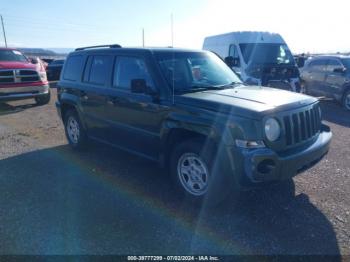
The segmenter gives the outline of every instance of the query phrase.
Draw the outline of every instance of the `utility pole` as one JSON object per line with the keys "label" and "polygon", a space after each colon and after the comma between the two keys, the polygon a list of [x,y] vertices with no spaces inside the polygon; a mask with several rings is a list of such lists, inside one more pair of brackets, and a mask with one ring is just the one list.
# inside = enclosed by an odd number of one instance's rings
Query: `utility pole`
{"label": "utility pole", "polygon": [[173,13],[171,13],[171,47],[174,47],[174,36],[173,21]]}
{"label": "utility pole", "polygon": [[6,49],[7,47],[7,42],[5,30],[3,19],[2,15],[0,15],[2,26],[4,38],[5,44]]}
{"label": "utility pole", "polygon": [[142,47],[145,47],[145,41],[144,28],[142,28]]}

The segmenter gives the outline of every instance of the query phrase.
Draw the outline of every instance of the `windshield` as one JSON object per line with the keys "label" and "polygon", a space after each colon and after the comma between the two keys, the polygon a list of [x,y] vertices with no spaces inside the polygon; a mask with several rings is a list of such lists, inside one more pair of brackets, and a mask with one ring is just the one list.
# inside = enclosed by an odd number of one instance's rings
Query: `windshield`
{"label": "windshield", "polygon": [[350,58],[346,58],[342,59],[342,62],[346,68],[347,69],[349,70],[350,68]]}
{"label": "windshield", "polygon": [[25,56],[20,52],[16,50],[0,50],[0,61],[11,61],[24,62],[28,62]]}
{"label": "windshield", "polygon": [[203,52],[176,52],[172,53],[168,52],[159,52],[156,56],[161,69],[169,85],[174,89],[175,93],[184,92],[191,92],[199,89],[222,88],[232,88],[232,84],[242,83],[232,70],[219,58],[214,54]]}
{"label": "windshield", "polygon": [[283,44],[265,43],[245,43],[239,45],[242,53],[242,55],[246,64],[250,63],[253,64],[290,64],[290,65],[294,64],[294,60],[292,55],[287,45]]}

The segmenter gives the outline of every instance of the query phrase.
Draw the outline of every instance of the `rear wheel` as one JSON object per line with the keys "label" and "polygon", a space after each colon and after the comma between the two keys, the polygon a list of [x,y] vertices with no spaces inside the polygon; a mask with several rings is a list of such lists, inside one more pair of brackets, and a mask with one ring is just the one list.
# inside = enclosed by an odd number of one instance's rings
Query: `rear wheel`
{"label": "rear wheel", "polygon": [[343,106],[346,110],[350,111],[350,90],[347,90],[344,94],[343,99],[343,103],[342,101]]}
{"label": "rear wheel", "polygon": [[65,114],[64,118],[65,130],[66,136],[70,145],[75,149],[80,149],[85,147],[87,143],[87,138],[86,133],[82,125],[77,113],[73,110],[70,110]]}
{"label": "rear wheel", "polygon": [[44,105],[49,103],[50,101],[51,94],[50,93],[50,89],[49,92],[46,94],[39,97],[36,97],[35,100],[38,106],[39,105]]}

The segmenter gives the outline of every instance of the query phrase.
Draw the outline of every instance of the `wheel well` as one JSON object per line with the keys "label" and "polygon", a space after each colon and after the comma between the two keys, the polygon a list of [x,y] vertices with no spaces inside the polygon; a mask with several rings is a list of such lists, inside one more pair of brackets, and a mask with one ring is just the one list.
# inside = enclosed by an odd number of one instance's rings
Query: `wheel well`
{"label": "wheel well", "polygon": [[62,104],[61,109],[62,118],[63,120],[65,119],[65,115],[69,110],[73,110],[76,111],[76,110],[75,106],[72,105],[67,103],[63,103],[65,104]]}
{"label": "wheel well", "polygon": [[350,84],[349,84],[345,86],[344,89],[342,96],[342,102],[343,100],[344,99],[347,92],[350,91]]}
{"label": "wheel well", "polygon": [[208,137],[204,135],[196,132],[183,129],[174,129],[172,130],[171,130],[168,136],[164,146],[165,156],[165,164],[168,164],[168,162],[174,146],[184,141],[192,139],[198,139],[204,142],[205,142],[207,138]]}

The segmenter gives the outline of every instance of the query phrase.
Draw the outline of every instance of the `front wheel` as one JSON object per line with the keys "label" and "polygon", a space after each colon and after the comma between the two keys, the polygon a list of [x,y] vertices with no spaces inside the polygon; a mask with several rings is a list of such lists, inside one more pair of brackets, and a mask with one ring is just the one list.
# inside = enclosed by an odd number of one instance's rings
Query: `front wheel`
{"label": "front wheel", "polygon": [[301,81],[300,86],[300,93],[305,94],[309,94],[306,83],[303,81]]}
{"label": "front wheel", "polygon": [[342,100],[343,104],[342,102],[344,109],[345,109],[349,111],[350,111],[350,90],[347,90],[344,95],[343,98],[343,102]]}
{"label": "front wheel", "polygon": [[170,164],[170,171],[176,191],[184,198],[195,204],[202,204],[205,199],[207,205],[214,206],[225,200],[229,192],[229,183],[223,182],[224,174],[216,171],[216,166],[213,162],[216,157],[215,151],[207,146],[206,143],[198,139],[194,139],[192,140],[184,141],[175,147],[171,155]]}
{"label": "front wheel", "polygon": [[36,97],[35,100],[38,106],[39,105],[44,105],[49,103],[50,101],[50,96],[51,98],[50,90],[48,93],[39,97]]}

